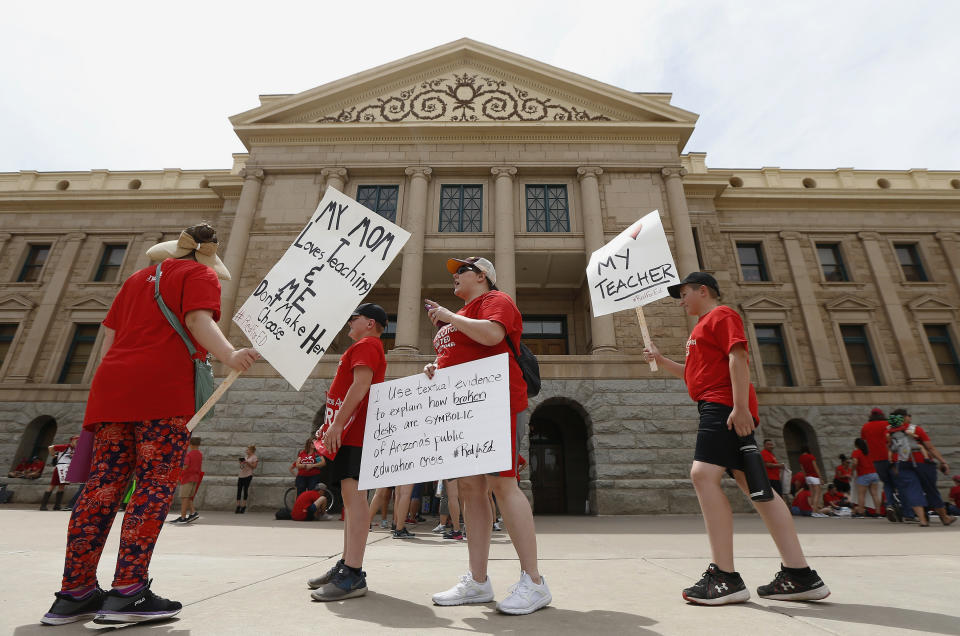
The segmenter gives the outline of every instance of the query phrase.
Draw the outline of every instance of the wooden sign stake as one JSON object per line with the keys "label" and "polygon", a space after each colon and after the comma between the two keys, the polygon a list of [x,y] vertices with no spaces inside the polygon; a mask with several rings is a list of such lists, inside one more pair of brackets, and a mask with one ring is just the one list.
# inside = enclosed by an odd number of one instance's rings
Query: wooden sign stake
{"label": "wooden sign stake", "polygon": [[[650,338],[648,329],[642,307],[638,306],[635,308],[644,344],[645,347],[649,348],[650,344]],[[656,360],[650,360],[649,363],[651,371],[658,372],[658,366]]]}
{"label": "wooden sign stake", "polygon": [[216,389],[209,399],[207,400],[187,424],[188,431],[192,432],[209,410],[220,400],[227,390],[239,376],[241,372],[236,370],[231,370],[230,374],[224,380]]}

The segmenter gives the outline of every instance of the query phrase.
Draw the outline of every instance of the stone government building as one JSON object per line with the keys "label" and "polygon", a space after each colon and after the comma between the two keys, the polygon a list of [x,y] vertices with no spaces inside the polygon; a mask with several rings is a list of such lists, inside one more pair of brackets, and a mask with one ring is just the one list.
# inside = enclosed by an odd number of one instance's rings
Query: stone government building
{"label": "stone government building", "polygon": [[[750,344],[751,368],[761,404],[762,436],[775,439],[779,455],[795,465],[800,445],[809,444],[831,477],[838,453],[849,451],[871,407],[908,406],[949,461],[960,467],[958,324],[960,286],[960,171],[708,169],[705,153],[683,153],[698,116],[671,104],[670,94],[629,92],[465,38],[298,94],[260,96],[260,106],[229,118],[249,153],[234,156],[231,169],[0,173],[0,463],[5,467],[78,431],[100,347],[99,325],[123,279],[147,264],[146,248],[205,218],[219,229],[222,256],[235,278],[223,285],[223,327],[237,345],[246,343],[228,319],[302,228],[326,187],[335,187],[403,226],[413,234],[404,252],[369,295],[392,315],[387,334],[388,378],[417,373],[432,356],[432,328],[421,307],[423,296],[456,308],[444,262],[450,256],[484,255],[496,263],[500,287],[515,297],[526,321],[524,341],[540,355],[545,388],[532,402],[520,451],[531,460],[530,489],[538,514],[694,512],[697,503],[688,479],[697,415],[681,381],[651,372],[641,357],[642,343],[632,311],[592,319],[584,271],[588,255],[643,214],[659,209],[680,271],[711,271],[720,282],[724,302],[744,314]],[[252,442],[263,460],[252,487],[253,506],[276,509],[291,480],[286,468],[313,429],[345,338],[341,335],[299,394],[262,361],[233,386],[212,421],[199,428],[205,450],[203,507],[232,507],[237,457]],[[645,307],[652,334],[666,354],[680,360],[690,323],[672,298]],[[48,482],[50,466],[38,484],[9,480],[19,501],[36,500]]]}

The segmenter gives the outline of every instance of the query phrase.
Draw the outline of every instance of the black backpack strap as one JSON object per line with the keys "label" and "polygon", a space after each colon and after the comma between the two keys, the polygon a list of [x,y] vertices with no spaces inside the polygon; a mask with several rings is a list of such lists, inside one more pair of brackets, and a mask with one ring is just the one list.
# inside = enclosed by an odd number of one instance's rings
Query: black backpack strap
{"label": "black backpack strap", "polygon": [[511,338],[510,340],[509,334],[505,334],[505,339],[514,357],[518,364],[520,359],[516,349],[513,344]]}

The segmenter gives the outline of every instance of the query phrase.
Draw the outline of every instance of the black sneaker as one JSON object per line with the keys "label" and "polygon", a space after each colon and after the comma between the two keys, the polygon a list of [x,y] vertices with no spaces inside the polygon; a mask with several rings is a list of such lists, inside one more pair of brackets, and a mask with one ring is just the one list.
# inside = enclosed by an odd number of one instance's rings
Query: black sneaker
{"label": "black sneaker", "polygon": [[162,598],[156,595],[150,590],[151,581],[140,591],[130,595],[124,595],[115,590],[111,590],[107,593],[101,610],[97,614],[94,622],[98,624],[111,624],[134,623],[161,620],[172,617],[179,613],[183,607],[181,603]]}
{"label": "black sneaker", "polygon": [[103,604],[106,592],[98,587],[97,587],[84,598],[77,599],[70,595],[60,592],[55,593],[56,599],[50,609],[41,619],[41,623],[47,625],[62,625],[75,622],[92,620],[99,612]]}
{"label": "black sneaker", "polygon": [[342,600],[365,595],[367,591],[365,572],[357,573],[342,563],[336,570],[329,582],[311,593],[313,600],[326,602]]}
{"label": "black sneaker", "polygon": [[454,540],[463,540],[464,536],[462,531],[451,530],[444,533],[442,536],[443,539]]}
{"label": "black sneaker", "polygon": [[829,589],[818,575],[815,570],[810,570],[808,574],[802,575],[791,574],[781,569],[770,584],[757,587],[757,594],[762,598],[777,600],[808,601],[825,599],[830,593]]}
{"label": "black sneaker", "polygon": [[186,519],[184,517],[180,516],[175,519],[168,522],[168,523],[173,524],[181,524],[186,523]]}
{"label": "black sneaker", "polygon": [[340,567],[344,565],[344,560],[340,559],[332,568],[322,575],[308,580],[308,585],[309,589],[317,589],[329,583]]}
{"label": "black sneaker", "polygon": [[413,538],[416,536],[408,531],[407,528],[404,528],[400,530],[394,530],[392,533],[392,539],[408,539]]}
{"label": "black sneaker", "polygon": [[186,517],[184,521],[184,523],[191,523],[197,520],[200,516],[198,512],[194,512]]}
{"label": "black sneaker", "polygon": [[719,605],[744,602],[750,598],[750,594],[738,572],[728,573],[721,571],[716,564],[711,563],[700,581],[692,586],[683,590],[682,597],[690,603],[706,605]]}

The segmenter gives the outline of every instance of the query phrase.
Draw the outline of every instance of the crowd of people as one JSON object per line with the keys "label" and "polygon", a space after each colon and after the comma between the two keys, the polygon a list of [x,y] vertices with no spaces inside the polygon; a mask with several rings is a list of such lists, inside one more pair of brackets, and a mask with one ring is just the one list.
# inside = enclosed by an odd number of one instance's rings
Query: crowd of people
{"label": "crowd of people", "polygon": [[[777,460],[773,440],[766,439],[761,452],[772,488],[782,496],[794,515],[818,517],[836,516],[865,517],[884,517],[892,522],[915,521],[921,527],[927,527],[934,513],[945,527],[954,523],[958,512],[956,495],[960,495],[960,475],[954,475],[950,498],[955,499],[948,507],[937,487],[937,470],[948,475],[949,466],[924,429],[913,423],[909,411],[901,408],[893,410],[888,418],[880,408],[874,408],[853,444],[851,455],[839,454],[832,481],[823,492],[823,478],[818,467],[817,458],[804,446],[798,459],[800,470],[785,479],[789,473],[785,465]],[[851,501],[852,485],[856,486],[855,500]]]}

